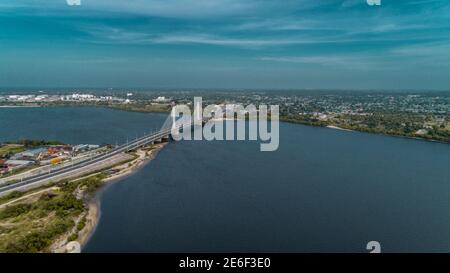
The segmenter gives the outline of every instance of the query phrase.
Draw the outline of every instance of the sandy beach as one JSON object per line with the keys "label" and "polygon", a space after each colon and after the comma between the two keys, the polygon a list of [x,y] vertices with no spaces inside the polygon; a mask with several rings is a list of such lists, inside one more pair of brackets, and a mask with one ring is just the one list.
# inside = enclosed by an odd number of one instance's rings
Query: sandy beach
{"label": "sandy beach", "polygon": [[[103,179],[103,185],[94,195],[90,195],[83,192],[80,197],[84,199],[87,210],[78,217],[75,221],[76,224],[74,228],[62,236],[51,245],[51,252],[56,253],[63,253],[68,252],[67,246],[75,244],[80,246],[80,251],[85,246],[95,231],[101,216],[101,205],[99,195],[99,193],[113,183],[118,182],[125,177],[131,174],[144,166],[156,157],[157,153],[168,143],[161,143],[153,145],[155,146],[151,150],[145,149],[140,149],[136,151],[136,159],[111,168],[117,172]],[[84,228],[78,231],[76,228],[77,224],[85,217],[86,220]],[[68,241],[69,236],[78,233],[78,237],[76,241]]]}
{"label": "sandy beach", "polygon": [[88,211],[86,217],[86,225],[84,229],[80,231],[78,237],[78,241],[81,247],[85,246],[85,245],[88,241],[95,230],[100,218],[100,200],[97,198],[93,198],[95,199],[90,200],[88,204]]}
{"label": "sandy beach", "polygon": [[118,182],[125,177],[131,174],[144,166],[156,157],[157,153],[168,143],[161,143],[155,145],[151,151],[137,150],[136,153],[138,157],[132,161],[113,168],[119,171],[113,175],[103,180],[105,184],[95,195],[95,196],[87,200],[88,211],[86,217],[86,226],[79,233],[79,237],[77,241],[79,242],[82,249],[86,244],[92,235],[95,231],[101,215],[101,204],[99,196],[99,192],[103,190],[107,187],[113,183]]}
{"label": "sandy beach", "polygon": [[327,128],[339,130],[348,131],[352,132],[355,130],[346,129],[339,127],[331,125],[326,126]]}

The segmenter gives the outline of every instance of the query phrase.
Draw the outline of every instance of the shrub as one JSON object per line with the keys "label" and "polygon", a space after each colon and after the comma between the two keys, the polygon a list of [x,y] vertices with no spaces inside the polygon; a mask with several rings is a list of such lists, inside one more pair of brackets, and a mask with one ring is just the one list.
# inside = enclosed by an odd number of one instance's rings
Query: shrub
{"label": "shrub", "polygon": [[77,230],[80,231],[86,226],[86,216],[84,216],[79,222],[77,225]]}
{"label": "shrub", "polygon": [[51,199],[43,204],[43,209],[49,211],[55,211],[61,215],[58,216],[65,216],[69,212],[77,211],[81,211],[84,207],[84,205],[82,201],[77,199],[73,194],[63,194],[61,195],[56,197],[52,199]]}
{"label": "shrub", "polygon": [[38,252],[42,251],[46,248],[52,243],[53,239],[65,233],[68,229],[72,227],[74,222],[69,219],[58,219],[57,221],[47,228],[41,229],[28,234],[21,238],[8,244],[6,247],[5,252],[16,253],[27,253]]}
{"label": "shrub", "polygon": [[78,233],[73,233],[75,234],[70,235],[67,240],[68,242],[72,241],[76,241],[78,238]]}
{"label": "shrub", "polygon": [[20,204],[13,206],[9,206],[4,209],[5,210],[0,211],[0,219],[4,219],[14,217],[16,217],[22,214],[26,213],[30,211],[32,207],[32,205],[28,204]]}

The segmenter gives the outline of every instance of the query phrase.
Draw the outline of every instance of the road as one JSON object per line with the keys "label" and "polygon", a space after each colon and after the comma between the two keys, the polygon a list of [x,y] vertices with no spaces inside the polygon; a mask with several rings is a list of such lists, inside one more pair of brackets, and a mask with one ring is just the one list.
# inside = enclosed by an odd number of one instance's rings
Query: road
{"label": "road", "polygon": [[[84,169],[88,168],[95,169],[96,166],[109,160],[115,156],[148,144],[163,138],[168,137],[171,133],[172,128],[165,128],[153,134],[148,135],[117,147],[110,151],[82,161],[77,162],[72,165],[66,166],[45,174],[40,174],[28,177],[19,181],[6,183],[0,186],[0,195],[16,190],[22,189],[26,186],[35,186],[40,185],[54,178],[63,179],[60,177],[74,172],[82,168]],[[184,125],[180,125],[177,127],[178,131]],[[184,126],[190,126],[190,124],[185,124]]]}

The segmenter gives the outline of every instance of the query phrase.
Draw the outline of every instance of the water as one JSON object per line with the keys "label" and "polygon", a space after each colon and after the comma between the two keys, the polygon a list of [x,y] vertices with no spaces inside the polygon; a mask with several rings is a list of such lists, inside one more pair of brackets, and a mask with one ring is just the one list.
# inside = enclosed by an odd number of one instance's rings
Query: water
{"label": "water", "polygon": [[[281,147],[277,152],[259,153],[259,144],[252,142],[198,142],[188,141],[172,143],[165,147],[154,160],[139,171],[117,183],[112,184],[101,192],[101,217],[98,227],[84,250],[88,252],[330,252],[365,252],[367,241],[380,241],[383,252],[450,252],[450,145],[415,140],[281,123]],[[42,133],[68,140],[97,143],[121,136],[129,130],[139,130],[141,124],[163,122],[161,115],[130,113],[97,108],[40,108],[31,115],[23,109],[6,109],[15,121],[4,127],[5,109],[0,109],[0,139],[16,137],[12,131],[20,130],[23,137],[39,135],[34,129],[24,130],[18,128],[32,117],[48,130]],[[97,122],[85,124],[77,135],[63,133],[83,121],[84,111],[95,111]],[[65,130],[44,124],[44,117],[51,116],[52,111],[57,111],[65,122]],[[99,124],[112,124],[111,118],[122,119],[121,128],[110,125],[98,129]]]}
{"label": "water", "polygon": [[70,144],[80,144],[84,143],[91,144],[117,144],[125,143],[127,139],[131,140],[146,133],[158,130],[164,122],[167,116],[163,114],[151,114],[122,111],[102,108],[88,107],[68,107],[32,108],[23,107],[19,108],[0,108],[0,141],[8,141],[27,138],[32,139],[58,140]]}

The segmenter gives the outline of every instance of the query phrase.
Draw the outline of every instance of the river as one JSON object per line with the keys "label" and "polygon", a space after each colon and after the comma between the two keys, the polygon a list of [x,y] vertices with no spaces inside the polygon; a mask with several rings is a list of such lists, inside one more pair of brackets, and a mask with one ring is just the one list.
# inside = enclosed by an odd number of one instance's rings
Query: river
{"label": "river", "polygon": [[[189,141],[173,142],[165,147],[154,160],[138,171],[117,183],[113,183],[100,192],[101,216],[97,229],[84,249],[85,252],[367,252],[366,245],[369,241],[379,241],[383,252],[450,252],[450,146],[445,144],[378,135],[280,123],[280,148],[275,152],[259,152],[259,143],[250,141],[231,142],[219,141]],[[125,112],[102,108],[57,107],[53,108],[0,108],[0,141],[22,138],[36,138],[60,140],[69,143],[120,143],[161,126],[165,119],[164,115]]]}

